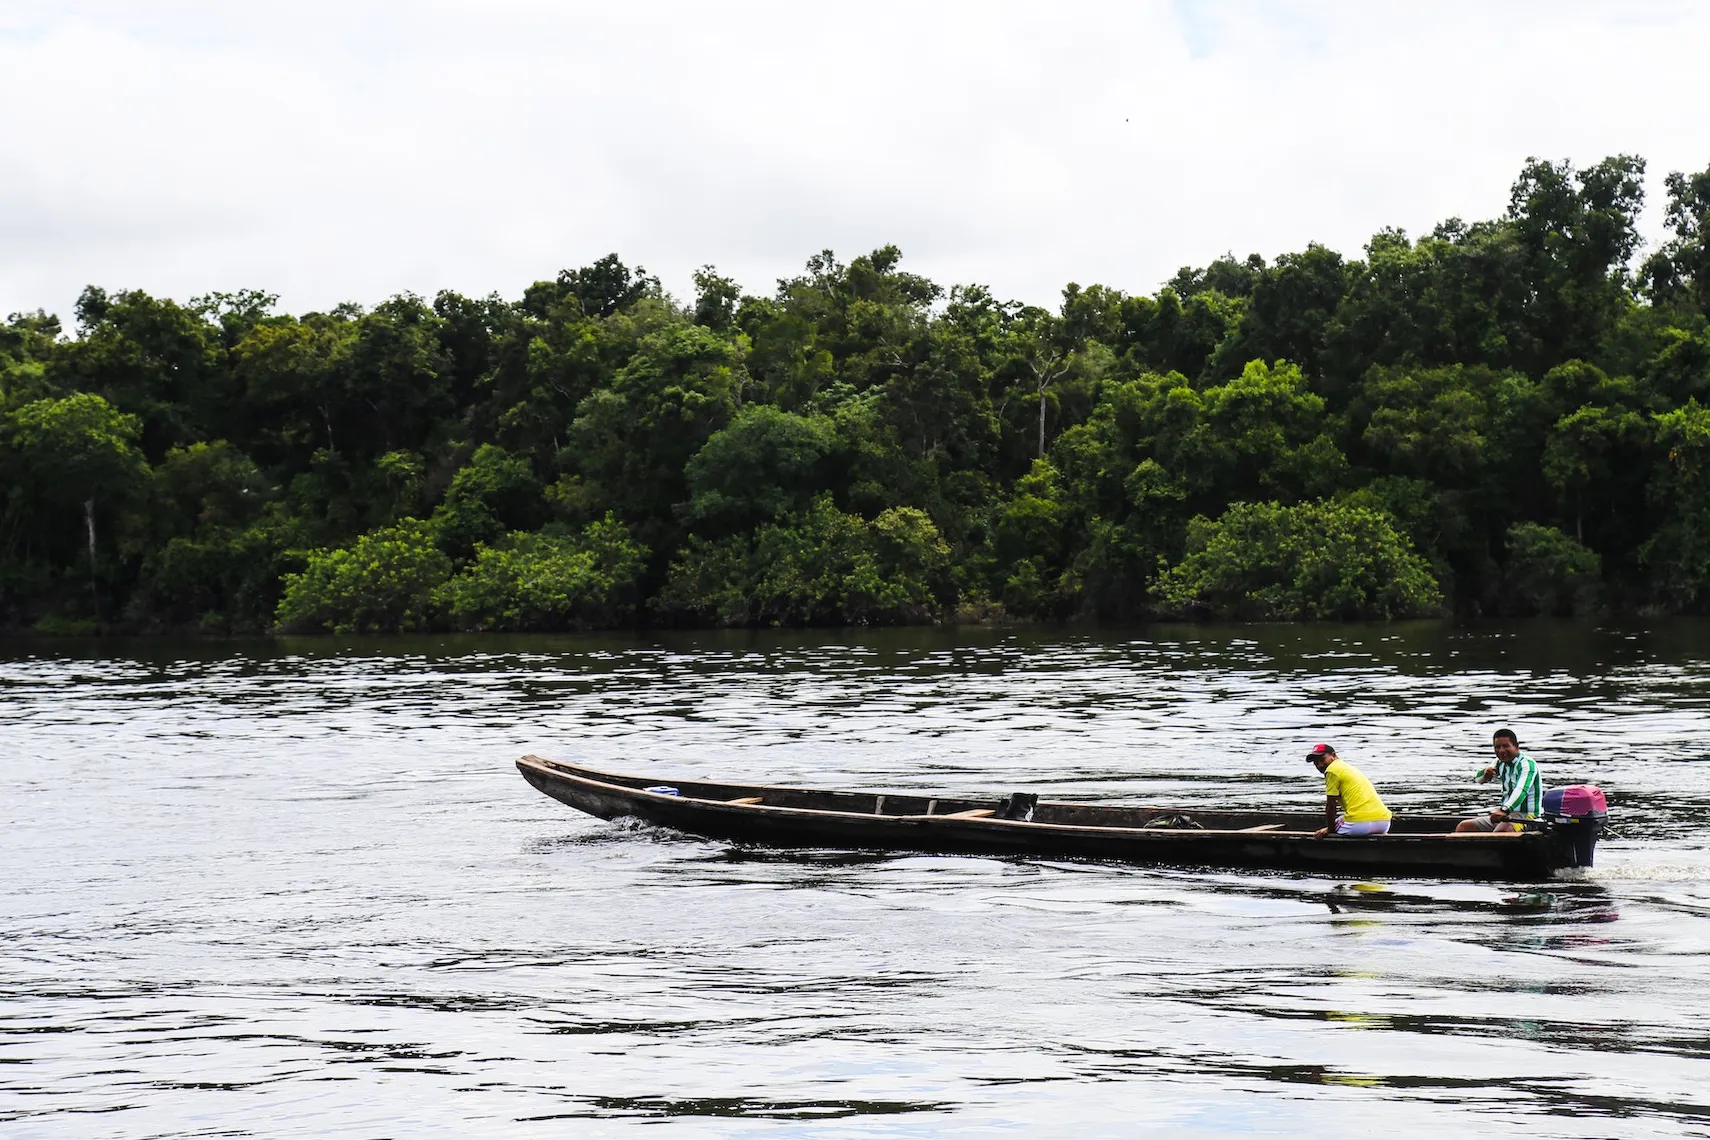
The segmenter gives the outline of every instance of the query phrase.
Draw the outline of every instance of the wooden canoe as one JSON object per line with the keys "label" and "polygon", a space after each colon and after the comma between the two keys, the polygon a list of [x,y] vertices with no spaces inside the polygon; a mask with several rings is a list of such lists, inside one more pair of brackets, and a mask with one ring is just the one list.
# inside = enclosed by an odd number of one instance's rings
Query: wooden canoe
{"label": "wooden canoe", "polygon": [[[978,798],[821,790],[620,775],[529,755],[516,761],[525,780],[550,797],[601,819],[632,817],[699,836],[772,845],[1050,857],[1194,866],[1246,867],[1353,875],[1375,874],[1540,880],[1562,868],[1590,864],[1591,846],[1572,842],[1571,827],[1544,821],[1518,833],[1453,833],[1462,816],[1397,816],[1390,833],[1380,837],[1314,839],[1322,813],[1084,804],[1005,797]],[[1015,811],[1015,803],[1027,803],[1030,812]]]}

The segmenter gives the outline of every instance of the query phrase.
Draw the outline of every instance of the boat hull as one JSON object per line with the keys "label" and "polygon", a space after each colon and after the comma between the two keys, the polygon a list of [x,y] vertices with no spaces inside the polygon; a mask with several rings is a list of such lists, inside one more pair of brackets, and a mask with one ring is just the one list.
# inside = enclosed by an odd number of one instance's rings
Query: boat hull
{"label": "boat hull", "polygon": [[1219,812],[1190,809],[1199,825],[1180,829],[1139,823],[1187,814],[1177,809],[1111,807],[1040,802],[1034,820],[997,818],[993,800],[686,782],[673,785],[678,795],[652,792],[656,779],[607,773],[528,755],[517,762],[521,774],[539,791],[580,811],[605,819],[629,817],[696,835],[735,842],[785,846],[1029,856],[1176,865],[1257,868],[1348,875],[1373,874],[1539,880],[1564,867],[1589,863],[1590,847],[1578,854],[1571,837],[1549,826],[1517,834],[1453,834],[1456,817],[1423,817],[1405,822],[1411,829],[1379,837],[1314,839],[1312,833],[1322,818],[1306,813]]}

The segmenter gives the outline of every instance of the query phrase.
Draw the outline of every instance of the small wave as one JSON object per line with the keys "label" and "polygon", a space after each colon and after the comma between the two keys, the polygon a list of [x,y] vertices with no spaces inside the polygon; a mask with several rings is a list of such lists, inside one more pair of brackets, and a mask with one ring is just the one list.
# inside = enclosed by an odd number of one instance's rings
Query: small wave
{"label": "small wave", "polygon": [[1651,852],[1639,851],[1606,854],[1601,851],[1598,865],[1583,872],[1585,882],[1682,882],[1699,883],[1710,882],[1710,850],[1673,850]]}
{"label": "small wave", "polygon": [[679,830],[650,823],[635,817],[623,816],[608,820],[595,821],[589,829],[543,839],[536,843],[537,849],[544,850],[566,847],[598,847],[642,842],[656,844],[706,843]]}

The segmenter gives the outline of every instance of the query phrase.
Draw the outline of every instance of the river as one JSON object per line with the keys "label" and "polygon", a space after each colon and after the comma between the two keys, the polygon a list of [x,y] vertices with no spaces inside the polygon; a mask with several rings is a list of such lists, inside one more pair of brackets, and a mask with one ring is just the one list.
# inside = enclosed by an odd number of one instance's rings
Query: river
{"label": "river", "polygon": [[[4,1137],[607,1137],[799,1137],[1478,1134],[1624,1137],[1710,1135],[1710,720],[1710,625],[1620,630],[1577,625],[1150,628],[1099,632],[990,630],[321,641],[14,641],[0,644],[0,1132]],[[1492,797],[1469,781],[1500,726],[1514,727],[1551,784],[1593,781],[1608,790],[1616,833],[1578,878],[1524,885],[1131,867],[1044,860],[753,849],[580,816],[529,788],[512,764],[525,751],[641,774],[872,789],[1039,793],[1082,800],[1321,806],[1321,781],[1301,755],[1324,739],[1370,774],[1395,810],[1475,810]]]}

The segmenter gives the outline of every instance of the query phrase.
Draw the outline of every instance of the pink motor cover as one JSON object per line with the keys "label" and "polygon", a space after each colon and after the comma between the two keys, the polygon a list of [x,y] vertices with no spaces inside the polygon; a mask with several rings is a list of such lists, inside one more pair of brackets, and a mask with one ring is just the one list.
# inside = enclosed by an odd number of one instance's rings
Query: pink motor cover
{"label": "pink motor cover", "polygon": [[1561,813],[1565,816],[1576,816],[1607,812],[1606,796],[1599,787],[1592,785],[1572,785],[1562,788]]}

